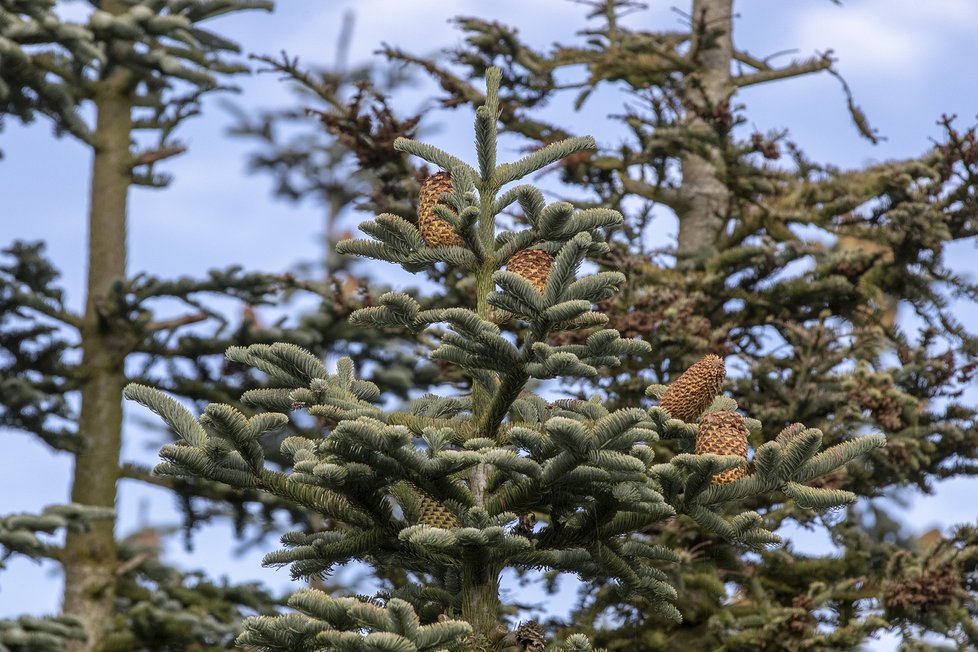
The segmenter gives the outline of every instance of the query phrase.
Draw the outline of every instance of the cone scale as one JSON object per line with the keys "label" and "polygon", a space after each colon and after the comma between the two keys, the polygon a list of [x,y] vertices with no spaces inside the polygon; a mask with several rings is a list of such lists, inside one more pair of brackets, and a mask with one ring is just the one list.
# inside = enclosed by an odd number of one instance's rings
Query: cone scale
{"label": "cone scale", "polygon": [[438,501],[428,494],[422,491],[418,490],[418,501],[420,505],[421,511],[419,522],[426,525],[443,529],[450,529],[458,527],[459,523],[454,514]]}

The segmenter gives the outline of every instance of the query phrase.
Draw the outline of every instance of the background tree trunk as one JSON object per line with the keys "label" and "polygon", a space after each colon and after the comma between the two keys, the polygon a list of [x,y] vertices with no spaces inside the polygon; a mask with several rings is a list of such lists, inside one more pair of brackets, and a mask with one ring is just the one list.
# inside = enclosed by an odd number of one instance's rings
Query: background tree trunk
{"label": "background tree trunk", "polygon": [[[116,316],[107,317],[105,312],[113,284],[124,279],[126,266],[126,222],[128,189],[131,182],[132,81],[129,71],[120,67],[99,83],[95,95],[97,123],[91,186],[89,221],[89,257],[86,308],[81,332],[84,370],[79,427],[81,445],[76,456],[71,496],[74,503],[115,508],[121,442],[122,412],[122,390],[125,384],[124,363],[128,350],[127,341],[113,324]],[[65,582],[64,611],[81,619],[89,639],[87,643],[74,645],[73,650],[94,650],[105,627],[112,615],[115,594],[117,557],[114,529],[115,518],[97,521],[89,533],[68,533],[64,558]]]}
{"label": "background tree trunk", "polygon": [[684,96],[687,105],[689,130],[697,137],[697,146],[681,156],[682,184],[679,190],[678,215],[679,220],[678,249],[681,259],[694,260],[709,252],[724,224],[730,199],[730,192],[724,183],[724,165],[721,147],[716,143],[718,126],[729,114],[728,100],[734,91],[730,71],[733,55],[732,32],[732,0],[694,0],[692,10],[692,45],[697,73],[689,77]]}

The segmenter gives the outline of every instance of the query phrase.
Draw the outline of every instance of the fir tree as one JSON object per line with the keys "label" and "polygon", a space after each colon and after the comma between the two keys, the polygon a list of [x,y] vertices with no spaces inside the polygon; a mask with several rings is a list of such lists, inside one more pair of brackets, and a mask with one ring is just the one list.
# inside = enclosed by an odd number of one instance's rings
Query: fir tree
{"label": "fir tree", "polygon": [[[176,320],[154,321],[144,304],[149,298],[175,297],[194,307],[194,294],[220,288],[260,303],[274,286],[274,279],[229,273],[203,284],[126,281],[126,229],[128,194],[133,185],[164,187],[168,178],[155,172],[156,163],[185,151],[172,133],[184,120],[197,112],[201,95],[219,88],[219,78],[247,70],[227,57],[238,47],[201,26],[201,22],[229,12],[272,7],[269,2],[110,2],[93,2],[87,24],[60,20],[54,2],[5,2],[0,5],[0,80],[0,111],[26,122],[39,113],[51,119],[58,133],[68,133],[92,148],[86,309],[76,316],[64,306],[62,293],[52,285],[58,275],[43,257],[41,246],[16,243],[4,252],[14,260],[4,269],[5,345],[11,361],[5,370],[4,423],[33,431],[57,449],[69,450],[75,455],[71,500],[84,505],[113,508],[121,472],[119,457],[122,425],[121,391],[127,379],[123,363],[137,349],[159,347],[154,335],[209,318],[206,309]],[[65,574],[64,610],[82,621],[90,650],[98,643],[115,609],[118,559],[113,518],[96,522],[89,532],[69,531],[62,561]],[[60,335],[66,329],[75,330],[82,352],[81,365],[70,365],[62,356],[68,345]],[[73,390],[81,394],[76,430],[58,419],[74,419],[65,396]],[[133,149],[139,133],[155,134],[158,142],[140,151]],[[87,123],[79,113],[83,105],[94,108],[94,124]]]}
{"label": "fir tree", "polygon": [[[204,22],[229,13],[272,7],[265,1],[112,1],[93,2],[86,23],[60,19],[55,2],[0,2],[0,116],[28,122],[41,114],[53,123],[57,134],[69,134],[92,148],[86,309],[81,315],[67,308],[57,271],[45,257],[43,244],[15,242],[4,249],[0,276],[0,347],[3,351],[0,424],[33,433],[53,448],[75,455],[72,500],[91,509],[112,509],[119,479],[136,479],[172,488],[186,507],[187,531],[199,520],[220,514],[232,515],[239,529],[252,519],[268,530],[276,512],[286,510],[294,520],[307,520],[309,512],[205,483],[171,482],[136,464],[119,464],[122,429],[121,390],[130,379],[158,383],[191,400],[214,400],[256,385],[255,375],[232,367],[216,370],[212,356],[229,345],[288,339],[318,351],[358,335],[335,317],[349,312],[351,297],[329,283],[312,285],[279,276],[244,272],[236,268],[212,271],[208,278],[167,280],[126,274],[126,228],[128,195],[133,186],[165,187],[169,177],[156,171],[160,162],[185,151],[173,133],[187,119],[198,113],[203,94],[229,88],[222,83],[231,75],[245,72],[234,43],[202,26]],[[254,587],[223,587],[168,569],[144,551],[133,553],[114,539],[114,518],[101,518],[88,529],[69,528],[64,552],[56,555],[66,574],[64,612],[80,619],[85,636],[72,638],[74,648],[116,645],[116,649],[213,644],[235,637],[243,608],[264,613],[272,599]],[[322,296],[322,312],[307,317],[296,329],[260,326],[249,311],[297,285]],[[244,318],[236,329],[228,316],[209,307],[208,297],[218,294],[235,299],[244,307]],[[394,368],[384,379],[383,388],[404,388],[408,370]],[[203,511],[193,506],[200,496],[216,502],[217,507]],[[94,110],[91,124],[83,116],[86,108]],[[173,317],[175,303],[186,311]],[[71,352],[80,348],[80,362]]]}
{"label": "fir tree", "polygon": [[[692,367],[670,388],[650,385],[648,396],[670,396],[665,408],[649,403],[614,408],[597,399],[548,402],[531,390],[532,379],[590,378],[652,348],[643,339],[624,339],[593,306],[613,295],[627,279],[618,271],[581,272],[583,262],[608,255],[607,231],[621,224],[622,214],[607,208],[578,209],[566,202],[548,203],[533,184],[511,185],[550,165],[596,147],[590,136],[558,140],[510,164],[496,162],[501,70],[486,69],[486,91],[475,112],[476,166],[418,140],[398,139],[394,147],[431,163],[447,173],[426,187],[420,204],[438,220],[436,237],[398,216],[384,213],[360,226],[373,239],[341,241],[339,251],[395,263],[413,272],[447,265],[474,279],[474,301],[467,306],[422,308],[411,296],[394,291],[350,316],[361,327],[417,331],[444,323],[433,357],[458,366],[471,380],[471,391],[451,396],[423,395],[406,410],[390,411],[378,406],[378,387],[356,377],[351,360],[341,360],[332,374],[316,356],[289,343],[230,348],[228,359],[268,373],[275,387],[245,393],[245,411],[228,404],[210,404],[199,419],[159,390],[133,384],[125,394],[156,412],[183,440],[163,448],[157,472],[165,476],[199,477],[237,487],[255,488],[311,508],[338,523],[328,532],[293,532],[282,537],[284,548],[265,557],[269,566],[289,565],[295,579],[321,575],[353,559],[380,569],[400,569],[416,581],[369,598],[335,598],[314,589],[301,590],[288,601],[296,613],[250,619],[237,643],[267,649],[474,650],[514,646],[539,650],[543,633],[530,622],[510,630],[502,621],[498,579],[505,567],[546,569],[612,582],[622,596],[640,596],[663,619],[681,621],[669,571],[687,551],[655,530],[688,520],[732,545],[760,549],[779,540],[762,515],[743,506],[777,491],[791,498],[799,510],[826,509],[852,503],[857,496],[845,490],[808,485],[885,443],[881,435],[857,436],[822,451],[823,432],[796,424],[755,450],[752,473],[744,473],[743,442],[763,424],[740,413],[734,400],[719,395],[715,363]],[[267,468],[262,437],[289,424],[291,411],[315,416],[324,427],[321,438],[290,437],[282,442],[282,452],[292,460],[292,474]],[[495,222],[501,211],[518,207],[526,228],[502,231]],[[660,462],[655,451],[665,441],[689,451]],[[586,637],[573,634],[563,645],[568,650],[592,650]],[[579,343],[561,344],[555,336],[584,329],[591,333]],[[674,397],[687,396],[695,408],[686,410]]]}
{"label": "fir tree", "polygon": [[[647,336],[656,346],[624,363],[625,372],[596,381],[615,403],[631,404],[650,382],[668,382],[701,356],[712,353],[738,362],[745,372],[727,380],[725,387],[766,428],[750,435],[751,445],[762,446],[796,421],[819,427],[833,445],[866,430],[885,432],[889,445],[870,454],[871,465],[842,468],[817,482],[821,487],[846,490],[868,499],[904,486],[930,492],[935,480],[975,474],[978,439],[974,408],[960,398],[978,368],[978,337],[950,311],[948,295],[971,301],[978,293],[974,281],[945,263],[946,246],[978,235],[975,196],[978,174],[974,131],[943,117],[943,138],[920,157],[845,170],[811,161],[781,133],[751,133],[736,94],[743,88],[811,74],[838,74],[828,53],[780,65],[734,44],[733,0],[693,0],[686,29],[653,32],[634,28],[628,15],[643,7],[627,0],[590,1],[592,25],[583,41],[539,51],[522,42],[515,28],[470,17],[457,19],[466,41],[446,62],[387,48],[391,60],[414,64],[432,74],[445,92],[444,107],[482,101],[482,90],[468,80],[496,64],[503,69],[500,115],[505,130],[539,146],[576,135],[575,129],[544,119],[542,109],[563,93],[576,92],[575,107],[586,113],[590,97],[609,86],[630,90],[629,104],[609,117],[620,122],[625,137],[554,166],[562,182],[591,194],[577,206],[612,206],[626,215],[621,234],[599,260],[604,268],[629,272],[621,293],[599,305],[622,336]],[[898,621],[906,645],[925,650],[924,636],[937,633],[961,646],[978,645],[973,622],[978,613],[972,528],[962,527],[943,538],[908,536],[895,516],[864,500],[844,518],[825,523],[843,555],[806,557],[781,549],[748,558],[681,520],[654,531],[677,547],[711,553],[689,555],[689,565],[671,577],[679,587],[683,625],[668,624],[644,599],[621,600],[612,586],[591,583],[570,631],[585,631],[613,649],[626,649],[850,649]],[[658,210],[676,214],[679,229],[676,247],[664,253],[648,249],[646,236]],[[770,519],[814,525],[811,514],[768,494],[747,503]],[[878,137],[839,76],[857,132],[874,142]],[[585,66],[590,78],[570,91],[557,82],[565,71]],[[900,303],[926,325],[917,331],[894,320]],[[596,624],[610,609],[624,624],[605,631]],[[564,345],[584,345],[590,330],[560,337]],[[689,450],[667,446],[660,456]]]}

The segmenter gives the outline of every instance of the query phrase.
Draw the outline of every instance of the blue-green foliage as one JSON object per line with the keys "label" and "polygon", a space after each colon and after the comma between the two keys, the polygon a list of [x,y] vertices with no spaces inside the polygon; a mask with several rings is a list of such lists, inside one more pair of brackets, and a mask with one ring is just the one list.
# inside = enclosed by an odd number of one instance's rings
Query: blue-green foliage
{"label": "blue-green foliage", "polygon": [[[46,540],[42,535],[52,535],[59,531],[86,531],[94,520],[110,518],[114,515],[114,510],[77,504],[48,506],[39,514],[17,514],[0,517],[0,569],[4,568],[4,561],[14,555],[22,555],[36,560],[57,558],[62,548]],[[24,616],[16,619],[0,620],[0,652],[60,652],[68,649],[70,642],[83,641],[87,638],[82,623],[72,616],[34,617]]]}

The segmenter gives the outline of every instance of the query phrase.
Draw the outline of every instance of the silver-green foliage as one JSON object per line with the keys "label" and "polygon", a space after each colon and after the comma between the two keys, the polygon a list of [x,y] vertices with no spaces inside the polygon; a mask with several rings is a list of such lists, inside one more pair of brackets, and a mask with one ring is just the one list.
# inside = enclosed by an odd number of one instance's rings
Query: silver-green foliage
{"label": "silver-green foliage", "polygon": [[70,616],[61,616],[44,618],[25,616],[12,620],[0,620],[0,652],[62,652],[68,649],[69,642],[86,640],[86,635],[80,621]]}
{"label": "silver-green foliage", "polygon": [[471,634],[471,627],[466,623],[458,621],[446,621],[422,625],[412,606],[404,600],[392,599],[383,606],[355,598],[333,598],[320,591],[308,589],[294,593],[288,604],[298,613],[277,617],[259,617],[248,621],[246,630],[236,642],[241,646],[256,646],[269,650],[286,650],[309,649],[385,652],[433,652],[462,649],[466,638]]}
{"label": "silver-green foliage", "polygon": [[[804,486],[807,481],[850,462],[883,440],[865,436],[819,453],[820,432],[797,428],[758,449],[754,473],[728,485],[712,484],[713,475],[743,463],[742,458],[684,454],[656,464],[654,447],[661,439],[676,439],[687,451],[698,426],[671,419],[660,407],[636,406],[611,411],[598,400],[548,402],[526,389],[528,379],[594,375],[626,356],[648,350],[649,345],[604,328],[593,306],[618,288],[624,277],[615,271],[580,275],[581,263],[608,250],[603,231],[622,220],[616,212],[599,209],[580,211],[567,203],[546,204],[538,189],[522,184],[500,195],[501,187],[592,144],[589,139],[566,140],[511,164],[495,165],[495,96],[500,74],[489,71],[487,103],[476,114],[478,171],[438,148],[407,140],[396,145],[452,172],[454,224],[471,248],[427,248],[413,224],[387,215],[363,227],[375,241],[345,241],[344,251],[397,262],[410,269],[446,261],[474,271],[480,291],[479,306],[424,309],[406,293],[389,293],[375,306],[355,312],[352,321],[363,326],[415,330],[444,323],[433,357],[456,364],[474,380],[473,394],[459,397],[422,396],[404,411],[382,411],[376,387],[356,379],[349,360],[341,360],[334,375],[311,354],[289,344],[259,345],[229,350],[230,359],[263,370],[278,388],[247,392],[242,401],[254,411],[247,415],[227,405],[210,405],[199,420],[158,390],[130,385],[125,394],[160,414],[182,440],[161,450],[160,474],[205,478],[285,496],[334,520],[338,526],[326,532],[286,534],[283,549],[267,555],[266,565],[289,566],[295,578],[324,575],[340,564],[356,561],[409,572],[429,583],[392,593],[383,607],[308,590],[296,594],[291,604],[300,613],[252,620],[239,642],[271,649],[432,650],[466,634],[468,625],[443,617],[464,612],[463,597],[473,569],[535,568],[613,580],[623,593],[642,595],[668,617],[680,620],[665,567],[679,562],[680,554],[641,532],[683,514],[717,536],[755,548],[779,541],[755,511],[724,517],[719,505],[779,490],[807,508],[824,509],[853,502],[852,493]],[[319,418],[325,432],[323,439],[287,438],[280,448],[294,468],[289,474],[267,468],[258,439],[286,422],[294,410]],[[556,258],[542,293],[519,275],[499,269],[514,252],[532,245],[550,251]],[[530,225],[524,231],[495,233],[495,215],[516,202]],[[553,346],[546,342],[551,331],[596,326],[582,344]],[[500,328],[500,313],[523,322],[516,337]],[[442,527],[424,519],[425,502],[438,505]],[[538,516],[540,527],[516,527],[521,515]],[[736,403],[721,396],[713,409],[736,409]],[[590,650],[586,641],[574,639],[565,649]]]}
{"label": "silver-green foliage", "polygon": [[[40,113],[52,119],[59,133],[66,132],[94,146],[94,131],[78,111],[83,101],[95,98],[96,81],[121,66],[131,74],[133,87],[139,82],[138,105],[144,109],[133,123],[136,129],[153,130],[160,134],[160,150],[180,147],[168,137],[184,118],[197,114],[202,93],[226,87],[220,84],[221,76],[248,71],[246,67],[231,57],[240,50],[237,44],[204,28],[201,23],[217,16],[244,10],[272,10],[271,0],[121,0],[116,11],[106,11],[102,2],[87,0],[93,8],[84,23],[66,19],[56,11],[56,0],[0,0],[0,116],[8,114],[29,123]],[[166,182],[165,176],[135,175],[135,182],[158,186]]]}
{"label": "silver-green foliage", "polygon": [[18,514],[0,517],[0,570],[4,567],[4,560],[14,554],[24,555],[36,559],[56,557],[60,548],[44,540],[39,534],[53,534],[60,530],[86,531],[93,520],[109,518],[113,515],[113,510],[77,504],[47,506],[40,514]]}
{"label": "silver-green foliage", "polygon": [[[0,569],[4,568],[4,561],[13,555],[22,555],[37,560],[57,557],[62,548],[45,540],[42,535],[52,535],[61,530],[83,531],[88,529],[93,520],[109,518],[113,515],[113,510],[77,504],[48,506],[39,514],[17,514],[0,517]],[[70,642],[86,640],[85,632],[80,621],[71,616],[36,617],[25,616],[16,619],[0,621],[0,652],[60,652],[67,649]]]}

